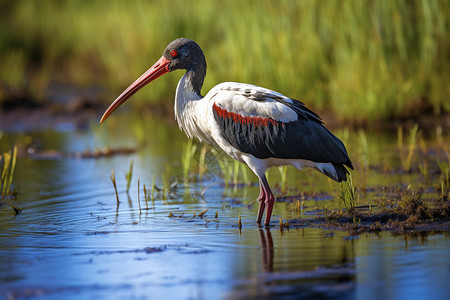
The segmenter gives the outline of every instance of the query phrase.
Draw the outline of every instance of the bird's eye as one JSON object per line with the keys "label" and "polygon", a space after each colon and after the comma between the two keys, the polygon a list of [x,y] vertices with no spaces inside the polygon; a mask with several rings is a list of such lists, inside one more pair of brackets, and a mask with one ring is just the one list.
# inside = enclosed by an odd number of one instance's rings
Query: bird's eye
{"label": "bird's eye", "polygon": [[176,50],[171,50],[170,53],[172,57],[176,57],[178,55],[178,51]]}

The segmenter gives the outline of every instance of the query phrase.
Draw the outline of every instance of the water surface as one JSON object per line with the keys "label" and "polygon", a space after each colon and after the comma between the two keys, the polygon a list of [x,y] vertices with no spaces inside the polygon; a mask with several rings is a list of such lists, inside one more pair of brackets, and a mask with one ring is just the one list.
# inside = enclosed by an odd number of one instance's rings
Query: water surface
{"label": "water surface", "polygon": [[[16,216],[6,201],[0,208],[0,298],[32,298],[65,299],[96,298],[187,299],[258,299],[275,297],[289,299],[335,298],[346,299],[445,299],[449,293],[450,266],[449,241],[446,233],[395,236],[387,232],[354,236],[346,232],[309,228],[280,230],[277,219],[295,216],[286,201],[276,203],[271,229],[258,228],[255,224],[257,206],[246,207],[259,193],[258,185],[225,186],[217,163],[209,160],[210,168],[203,180],[185,182],[181,159],[186,140],[183,133],[161,121],[152,121],[119,114],[100,128],[94,123],[86,130],[49,130],[24,133],[5,133],[1,141],[1,150],[5,151],[15,141],[30,140],[30,156],[22,155],[18,160],[13,184],[19,191],[16,202],[23,212]],[[318,209],[338,207],[337,193],[339,186],[314,171],[299,172],[289,169],[287,186],[306,192],[304,218]],[[405,185],[418,186],[423,180],[420,175],[397,172],[381,175],[372,170],[366,184],[370,187]],[[371,162],[380,150],[389,166],[398,166],[395,156],[395,131],[368,135],[368,142],[375,145],[371,150]],[[105,147],[130,147],[138,149],[135,153],[108,157],[79,159],[75,153]],[[160,188],[179,182],[171,192],[155,194],[154,201],[144,201],[143,183],[149,191],[153,181]],[[130,191],[126,192],[125,175],[132,160],[134,165]],[[361,161],[357,141],[349,139],[348,143],[357,163]],[[112,169],[116,174],[120,203],[117,203],[110,177]],[[275,187],[280,179],[278,171],[274,169],[268,178]],[[365,174],[358,170],[352,173],[355,182],[363,182]],[[372,201],[377,192],[373,189],[372,196],[361,200],[362,204]],[[140,183],[141,211],[138,204],[138,178]],[[237,227],[239,214],[242,220],[242,228]],[[208,209],[202,219],[197,214]],[[252,174],[247,175],[256,183]]]}

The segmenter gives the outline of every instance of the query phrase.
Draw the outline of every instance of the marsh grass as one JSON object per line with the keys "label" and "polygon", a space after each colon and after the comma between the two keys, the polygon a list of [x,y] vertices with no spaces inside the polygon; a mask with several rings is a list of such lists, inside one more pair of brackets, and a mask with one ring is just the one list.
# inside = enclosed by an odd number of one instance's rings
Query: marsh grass
{"label": "marsh grass", "polygon": [[1,169],[0,186],[1,196],[2,198],[11,196],[14,194],[11,189],[15,168],[16,164],[17,152],[17,146],[14,146],[13,149],[8,152],[4,153],[0,157]]}
{"label": "marsh grass", "polygon": [[129,168],[129,170],[126,174],[125,172],[126,186],[126,192],[129,193],[130,185],[131,185],[131,181],[133,173],[133,166],[134,162],[135,161],[131,160]]}
{"label": "marsh grass", "polygon": [[413,157],[416,150],[418,146],[418,142],[421,135],[421,129],[420,131],[417,123],[409,130],[409,136],[408,140],[406,144],[405,143],[403,135],[403,128],[400,126],[397,133],[397,144],[401,163],[403,171],[408,172],[411,170],[411,166]]}
{"label": "marsh grass", "polygon": [[[354,218],[354,223],[356,224],[357,223],[356,218],[356,212],[357,196],[356,189],[353,184],[352,177],[351,175],[348,175],[347,180],[340,183],[340,192],[339,196],[340,204],[343,204],[348,214]],[[326,208],[325,211],[326,213]]]}
{"label": "marsh grass", "polygon": [[441,174],[441,183],[440,181],[441,197],[443,198],[447,196],[448,198],[448,194],[450,190],[450,156],[448,152],[447,155],[447,161],[443,161],[437,160],[437,163],[439,167]]}
{"label": "marsh grass", "polygon": [[[445,0],[315,1],[242,1],[234,0],[222,2],[203,0],[193,2],[177,0],[157,1],[139,1],[132,4],[118,0],[104,1],[96,0],[81,4],[76,1],[13,1],[2,6],[0,24],[0,55],[3,59],[0,71],[0,81],[11,87],[26,90],[29,95],[43,99],[50,82],[54,80],[70,82],[79,86],[96,85],[106,86],[111,97],[119,93],[158,59],[167,43],[176,38],[183,36],[196,40],[206,53],[209,70],[205,85],[205,91],[221,81],[233,81],[253,83],[279,91],[291,97],[302,100],[315,109],[332,109],[340,119],[361,122],[387,119],[396,116],[418,115],[417,107],[423,105],[436,114],[450,111],[448,78],[450,74],[450,62],[447,58],[450,48],[448,41],[450,2]],[[132,103],[139,105],[140,101],[162,102],[173,98],[173,92],[180,75],[169,75],[149,89],[143,89]],[[0,105],[8,95],[0,92]]]}
{"label": "marsh grass", "polygon": [[286,194],[287,190],[287,176],[288,166],[282,166],[278,167],[278,168],[280,176],[281,194],[284,195]]}
{"label": "marsh grass", "polygon": [[197,149],[197,145],[191,139],[187,139],[189,140],[184,144],[183,148],[183,152],[181,160],[182,163],[184,180],[188,181],[190,173],[192,166],[192,162]]}
{"label": "marsh grass", "polygon": [[147,192],[146,186],[144,183],[143,186],[144,196],[146,207],[147,212],[149,208],[148,205],[148,199],[149,195],[148,197]]}
{"label": "marsh grass", "polygon": [[118,191],[117,189],[116,178],[113,170],[111,170],[111,174],[110,178],[114,187],[116,198],[117,204],[118,206],[120,202],[119,199]]}
{"label": "marsh grass", "polygon": [[139,211],[140,216],[142,213],[141,205],[140,192],[140,179],[138,179],[137,184],[138,189],[137,192],[138,196],[137,196]]}
{"label": "marsh grass", "polygon": [[238,227],[240,231],[242,227],[242,225],[241,214],[239,212],[238,223]]}

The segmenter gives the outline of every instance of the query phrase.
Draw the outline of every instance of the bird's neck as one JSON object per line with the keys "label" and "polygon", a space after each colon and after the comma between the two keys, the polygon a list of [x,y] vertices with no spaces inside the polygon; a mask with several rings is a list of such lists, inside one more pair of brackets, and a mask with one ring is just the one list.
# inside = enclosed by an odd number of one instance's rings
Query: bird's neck
{"label": "bird's neck", "polygon": [[180,80],[177,87],[174,107],[175,117],[181,130],[183,130],[189,138],[198,137],[196,138],[202,139],[198,134],[202,121],[200,116],[203,110],[202,107],[203,101],[201,101],[203,98],[193,85],[192,76],[191,72],[187,71],[185,75]]}

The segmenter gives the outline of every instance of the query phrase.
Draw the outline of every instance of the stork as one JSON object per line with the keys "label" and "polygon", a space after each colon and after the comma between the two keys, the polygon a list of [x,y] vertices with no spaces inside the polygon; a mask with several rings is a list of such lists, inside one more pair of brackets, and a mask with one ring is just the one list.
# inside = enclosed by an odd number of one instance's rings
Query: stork
{"label": "stork", "polygon": [[305,167],[310,167],[338,182],[346,181],[348,172],[347,168],[354,169],[343,142],[334,135],[325,127],[321,118],[302,103],[272,90],[249,84],[230,82],[219,83],[203,97],[201,91],[206,72],[206,60],[203,52],[197,43],[190,39],[180,38],[173,41],[167,46],[159,60],[117,97],[104,113],[100,121],[102,123],[122,104],[141,88],[162,75],[178,69],[187,70],[177,85],[174,107],[175,117],[181,130],[185,132],[188,138],[195,138],[222,150],[234,159],[247,165],[259,178],[260,192],[258,199],[259,203],[257,222],[260,226],[265,211],[265,225],[269,226],[275,199],[264,173],[272,166],[290,165],[300,170]]}

